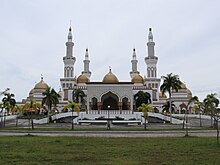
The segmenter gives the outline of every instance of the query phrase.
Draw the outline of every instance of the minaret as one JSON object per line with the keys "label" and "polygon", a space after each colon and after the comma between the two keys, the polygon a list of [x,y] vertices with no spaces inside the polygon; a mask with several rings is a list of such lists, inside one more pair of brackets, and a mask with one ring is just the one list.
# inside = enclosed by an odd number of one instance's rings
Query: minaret
{"label": "minaret", "polygon": [[91,73],[89,70],[89,66],[90,60],[89,59],[88,48],[86,48],[85,56],[85,60],[83,61],[84,65],[84,71],[81,73],[86,75],[88,79],[90,79]]}
{"label": "minaret", "polygon": [[74,43],[72,41],[72,37],[71,26],[69,29],[68,37],[68,41],[66,43],[66,55],[67,56],[63,57],[64,67],[64,78],[73,78],[74,76],[74,66],[76,59],[77,58],[73,57],[73,49]]}
{"label": "minaret", "polygon": [[73,87],[76,83],[76,79],[74,75],[74,66],[76,59],[73,55],[73,49],[74,43],[72,41],[72,31],[71,27],[69,28],[68,39],[66,43],[66,56],[63,57],[64,67],[64,78],[61,78],[60,80],[63,93],[62,94],[62,100],[70,100],[71,92],[70,90],[74,88]]}
{"label": "minaret", "polygon": [[147,78],[145,80],[145,85],[150,89],[152,89],[152,98],[154,101],[158,101],[159,100],[159,96],[160,78],[157,78],[157,65],[158,57],[155,56],[154,45],[155,47],[155,42],[153,41],[153,37],[152,30],[153,29],[149,28],[148,40],[147,44],[148,50],[148,55],[149,56],[145,57],[145,62],[147,65]]}
{"label": "minaret", "polygon": [[130,72],[131,80],[133,78],[135,74],[139,74],[138,70],[137,72],[137,67],[138,59],[137,61],[136,56],[135,47],[133,50],[132,61],[131,59],[132,67],[132,71]]}
{"label": "minaret", "polygon": [[156,78],[157,76],[157,68],[156,64],[157,66],[158,57],[155,56],[154,48],[155,44],[155,42],[153,42],[153,37],[152,30],[153,29],[149,28],[148,43],[147,41],[148,51],[148,57],[145,57],[145,61],[147,65],[147,77],[150,78]]}

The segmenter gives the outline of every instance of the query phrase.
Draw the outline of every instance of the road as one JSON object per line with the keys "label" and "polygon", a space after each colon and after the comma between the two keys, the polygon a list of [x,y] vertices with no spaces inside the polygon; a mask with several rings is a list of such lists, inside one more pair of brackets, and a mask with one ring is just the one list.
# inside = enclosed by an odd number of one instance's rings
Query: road
{"label": "road", "polygon": [[[29,135],[44,136],[63,136],[90,137],[128,137],[132,138],[141,137],[182,137],[185,135],[185,131],[179,130],[171,131],[173,130],[165,131],[48,131],[22,130],[0,130],[0,136],[4,136],[4,135],[8,136],[21,135],[26,135],[31,134]],[[191,130],[189,133],[190,136],[207,136],[212,137],[216,136],[216,131],[214,130]]]}

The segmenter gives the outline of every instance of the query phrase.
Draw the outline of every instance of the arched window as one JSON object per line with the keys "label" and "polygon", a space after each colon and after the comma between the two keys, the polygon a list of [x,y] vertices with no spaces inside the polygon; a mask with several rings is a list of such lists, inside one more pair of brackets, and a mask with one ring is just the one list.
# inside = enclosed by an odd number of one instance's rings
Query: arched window
{"label": "arched window", "polygon": [[91,108],[93,110],[98,110],[98,103],[97,105],[98,101],[97,98],[93,97],[92,99],[92,103]]}
{"label": "arched window", "polygon": [[126,97],[122,99],[122,110],[128,110],[128,97],[127,99]]}

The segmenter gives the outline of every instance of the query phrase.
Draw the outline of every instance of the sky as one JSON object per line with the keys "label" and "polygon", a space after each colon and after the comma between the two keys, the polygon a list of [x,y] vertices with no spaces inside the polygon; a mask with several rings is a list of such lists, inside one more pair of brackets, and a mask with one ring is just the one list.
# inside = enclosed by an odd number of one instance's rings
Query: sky
{"label": "sky", "polygon": [[220,97],[220,78],[218,73],[220,69],[220,2],[219,0],[184,0],[184,1],[172,0],[66,0],[0,0],[0,91],[10,87],[10,92],[15,94],[15,97],[18,101],[27,97],[29,92],[40,79],[42,74],[46,83],[57,90],[60,88],[60,80],[63,76],[63,63],[62,59],[66,52],[65,42],[67,41],[68,28],[71,24],[73,34],[74,50],[74,56],[76,57],[75,70],[75,75],[79,76],[83,69],[83,61],[85,53],[85,49],[89,48],[90,68],[92,73],[90,81],[101,81],[111,65],[113,73],[117,76],[120,81],[130,81],[131,61],[132,51],[135,47],[138,61],[138,69],[142,76],[146,75],[146,65],[144,59],[147,55],[147,45],[148,29],[152,28],[155,44],[155,54],[159,58],[157,66],[158,70],[158,78],[172,72],[179,75],[181,81],[184,82],[194,95],[198,96],[202,101],[206,95],[210,93],[217,93]]}

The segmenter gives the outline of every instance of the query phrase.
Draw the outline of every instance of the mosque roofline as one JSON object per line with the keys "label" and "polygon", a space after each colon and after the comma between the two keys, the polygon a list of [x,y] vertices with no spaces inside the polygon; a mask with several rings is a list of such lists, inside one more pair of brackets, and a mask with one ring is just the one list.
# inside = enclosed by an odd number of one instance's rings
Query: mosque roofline
{"label": "mosque roofline", "polygon": [[109,81],[109,83],[101,82],[88,82],[85,84],[135,84],[131,82],[116,82],[118,83],[114,82],[110,83]]}

